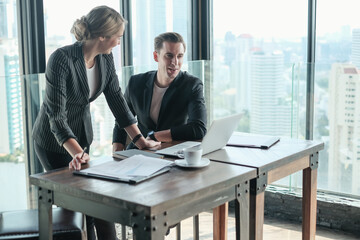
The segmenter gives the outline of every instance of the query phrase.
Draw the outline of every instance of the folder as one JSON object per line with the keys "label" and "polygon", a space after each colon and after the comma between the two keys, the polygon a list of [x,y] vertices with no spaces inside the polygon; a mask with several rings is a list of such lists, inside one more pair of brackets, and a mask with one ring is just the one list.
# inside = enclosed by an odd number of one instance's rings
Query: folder
{"label": "folder", "polygon": [[159,158],[164,158],[164,156],[162,155],[151,152],[141,150],[137,149],[128,149],[130,150],[118,151],[113,152],[113,157],[121,159],[123,159],[136,155],[142,155],[150,157]]}
{"label": "folder", "polygon": [[171,161],[157,158],[149,157],[142,155],[135,155],[120,161],[109,161],[78,171],[74,171],[73,174],[78,175],[97,178],[129,183],[134,184],[139,183],[146,180],[159,175],[168,171],[175,164]]}
{"label": "folder", "polygon": [[264,135],[246,134],[244,134],[234,133],[229,140],[227,144],[227,146],[243,147],[256,148],[264,149],[268,149],[278,142],[280,141],[280,137]]}

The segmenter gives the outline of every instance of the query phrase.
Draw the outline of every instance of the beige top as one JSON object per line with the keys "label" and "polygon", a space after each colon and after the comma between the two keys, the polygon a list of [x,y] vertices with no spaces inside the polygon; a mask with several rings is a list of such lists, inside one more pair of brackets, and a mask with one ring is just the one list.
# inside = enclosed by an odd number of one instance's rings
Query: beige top
{"label": "beige top", "polygon": [[162,88],[158,87],[154,82],[152,101],[150,111],[150,116],[154,123],[157,124],[159,113],[163,97],[168,87],[164,88]]}

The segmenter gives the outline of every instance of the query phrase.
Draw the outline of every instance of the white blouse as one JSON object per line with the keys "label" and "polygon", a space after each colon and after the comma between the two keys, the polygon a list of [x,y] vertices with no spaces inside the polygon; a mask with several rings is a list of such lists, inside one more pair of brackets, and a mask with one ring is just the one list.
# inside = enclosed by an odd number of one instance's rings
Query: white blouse
{"label": "white blouse", "polygon": [[87,75],[88,85],[90,90],[89,94],[89,98],[93,97],[95,95],[99,88],[99,73],[97,65],[95,60],[94,66],[89,69],[86,69]]}

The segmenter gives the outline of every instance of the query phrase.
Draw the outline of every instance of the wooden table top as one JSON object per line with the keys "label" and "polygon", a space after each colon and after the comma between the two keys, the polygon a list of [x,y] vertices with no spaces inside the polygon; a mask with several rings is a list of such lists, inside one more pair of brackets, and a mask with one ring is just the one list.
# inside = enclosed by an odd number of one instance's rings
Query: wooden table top
{"label": "wooden table top", "polygon": [[[30,176],[30,182],[35,185],[54,191],[93,201],[108,202],[110,205],[133,208],[138,206],[142,206],[146,208],[164,208],[179,204],[183,202],[190,201],[199,196],[206,196],[220,190],[234,186],[239,183],[256,177],[256,169],[217,162],[211,162],[207,167],[196,169],[190,169],[174,167],[168,172],[135,185],[130,184],[75,175],[67,168],[55,170]],[[92,160],[90,163],[83,166],[84,168],[105,161],[111,160],[111,156],[105,159]]]}
{"label": "wooden table top", "polygon": [[302,140],[282,137],[280,141],[268,149],[251,148],[243,147],[226,147],[222,149],[204,156],[205,157],[213,161],[228,163],[243,166],[253,167],[257,168],[259,172],[265,172],[286,164],[296,159],[317,153],[325,147],[323,142],[316,141]]}

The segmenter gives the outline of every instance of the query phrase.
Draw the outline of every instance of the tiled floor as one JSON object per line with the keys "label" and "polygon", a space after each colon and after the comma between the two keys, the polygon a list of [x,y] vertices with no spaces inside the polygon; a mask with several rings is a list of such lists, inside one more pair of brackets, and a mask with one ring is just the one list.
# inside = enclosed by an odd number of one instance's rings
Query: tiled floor
{"label": "tiled floor", "polygon": [[[264,231],[264,240],[286,240],[301,239],[301,229],[302,227],[300,223],[295,223],[283,222],[278,220],[265,218]],[[357,236],[343,232],[337,231],[322,227],[317,227],[316,240],[351,240],[360,239],[360,236]],[[212,214],[206,212],[199,215],[200,223],[200,240],[213,240],[212,231]],[[181,240],[193,240],[192,230],[193,232],[192,223],[192,217],[181,222]],[[228,223],[228,240],[235,240],[235,222],[233,216],[229,216]],[[170,232],[170,234],[164,240],[176,240],[176,230],[174,227]],[[128,240],[132,239],[131,234],[128,234]]]}

